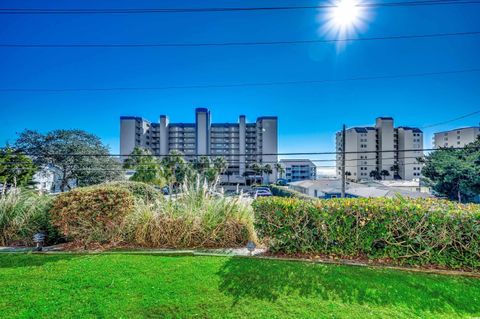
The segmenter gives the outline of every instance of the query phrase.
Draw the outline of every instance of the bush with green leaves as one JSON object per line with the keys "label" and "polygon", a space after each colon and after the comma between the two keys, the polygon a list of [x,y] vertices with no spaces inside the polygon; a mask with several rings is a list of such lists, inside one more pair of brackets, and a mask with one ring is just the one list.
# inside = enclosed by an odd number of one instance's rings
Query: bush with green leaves
{"label": "bush with green leaves", "polygon": [[20,189],[13,189],[5,194],[0,194],[0,246],[13,245],[29,245],[33,244],[33,235],[38,232],[44,232],[47,236],[47,243],[54,243],[57,239],[58,234],[51,224],[49,212],[51,205],[52,198],[46,195],[40,195],[32,191]]}
{"label": "bush with green leaves", "polygon": [[159,199],[164,196],[159,190],[148,184],[142,182],[128,181],[117,181],[119,182],[114,182],[103,184],[101,186],[110,186],[122,188],[130,191],[133,196],[138,199],[148,202],[154,201]]}
{"label": "bush with green leaves", "polygon": [[327,254],[348,257],[366,257],[370,259],[386,259],[399,264],[424,265],[480,270],[480,205],[470,204],[460,204],[444,200],[430,199],[380,198],[358,199],[340,199],[305,201],[293,198],[270,197],[254,200],[255,225],[258,236],[268,244],[270,251],[288,253]]}
{"label": "bush with green leaves", "polygon": [[53,206],[51,210],[53,224],[57,227],[66,238],[84,246],[88,246],[92,244],[105,244],[107,245],[116,244],[123,241],[122,233],[125,216],[133,211],[135,199],[131,192],[123,187],[107,185],[102,185],[90,187],[78,188],[68,192],[59,194],[53,201]]}

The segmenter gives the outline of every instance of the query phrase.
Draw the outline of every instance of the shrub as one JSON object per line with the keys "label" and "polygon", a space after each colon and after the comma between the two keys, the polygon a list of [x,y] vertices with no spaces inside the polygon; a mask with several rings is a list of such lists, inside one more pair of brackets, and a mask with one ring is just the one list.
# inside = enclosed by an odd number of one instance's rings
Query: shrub
{"label": "shrub", "polygon": [[136,199],[140,199],[144,201],[154,201],[163,197],[163,194],[152,186],[148,184],[142,182],[126,181],[117,181],[119,182],[114,182],[103,184],[101,185],[106,186],[110,186],[122,188],[127,190],[131,192]]}
{"label": "shrub", "polygon": [[283,197],[297,198],[309,200],[313,200],[314,198],[300,192],[293,190],[290,189],[286,187],[279,186],[273,185],[269,185],[270,190],[271,188],[272,193],[274,196]]}
{"label": "shrub", "polygon": [[277,198],[258,198],[253,204],[256,221],[255,225],[259,237],[268,240],[270,250],[274,252],[332,254],[348,257],[366,257],[376,259],[388,259],[400,264],[433,265],[456,268],[480,269],[480,205],[462,204],[436,199],[373,198],[367,199],[339,199],[308,201],[303,201],[293,198]]}
{"label": "shrub", "polygon": [[212,248],[244,246],[248,240],[256,240],[253,228],[253,213],[250,206],[237,199],[220,197],[211,194],[207,188],[196,186],[184,187],[183,193],[173,200],[158,201],[152,204],[137,203],[136,210],[128,217],[127,241],[135,245],[146,247],[179,248]]}
{"label": "shrub", "polygon": [[51,198],[45,195],[40,195],[32,191],[22,190],[13,190],[5,194],[0,195],[0,245],[10,245],[14,244],[27,245],[31,245],[33,235],[38,232],[45,232],[47,236],[47,243],[54,243],[58,235],[50,223],[49,210],[51,206]]}
{"label": "shrub", "polygon": [[53,222],[66,237],[76,242],[85,246],[95,243],[104,244],[112,244],[122,241],[122,228],[125,216],[133,210],[134,204],[134,198],[129,190],[123,187],[104,185],[90,187],[78,188],[73,190],[59,195],[55,198],[51,212]]}

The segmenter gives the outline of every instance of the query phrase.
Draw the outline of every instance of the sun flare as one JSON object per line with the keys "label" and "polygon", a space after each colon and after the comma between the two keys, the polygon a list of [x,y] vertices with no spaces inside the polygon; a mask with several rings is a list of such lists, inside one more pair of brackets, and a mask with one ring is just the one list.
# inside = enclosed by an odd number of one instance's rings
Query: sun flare
{"label": "sun flare", "polygon": [[333,8],[332,13],[332,18],[334,23],[339,26],[344,26],[353,25],[359,18],[360,11],[357,5],[354,0],[342,0],[337,3],[335,8]]}
{"label": "sun flare", "polygon": [[[361,6],[361,0],[335,0],[331,3],[332,7],[325,11],[320,11],[317,19],[321,26],[319,30],[320,35],[341,40],[356,36],[365,28],[368,17],[368,13],[365,7]],[[337,46],[342,46],[346,43],[340,42]]]}

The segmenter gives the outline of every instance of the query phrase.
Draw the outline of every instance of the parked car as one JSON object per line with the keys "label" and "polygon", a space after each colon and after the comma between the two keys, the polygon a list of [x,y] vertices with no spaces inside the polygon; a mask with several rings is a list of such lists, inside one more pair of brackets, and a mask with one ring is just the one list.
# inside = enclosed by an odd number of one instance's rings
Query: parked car
{"label": "parked car", "polygon": [[265,191],[271,194],[271,191],[269,187],[263,186],[257,186],[259,187],[255,187],[252,189],[256,192],[257,191]]}
{"label": "parked car", "polygon": [[272,193],[269,191],[263,190],[259,190],[257,189],[255,193],[254,199],[255,197],[255,199],[259,197],[267,197],[272,196]]}

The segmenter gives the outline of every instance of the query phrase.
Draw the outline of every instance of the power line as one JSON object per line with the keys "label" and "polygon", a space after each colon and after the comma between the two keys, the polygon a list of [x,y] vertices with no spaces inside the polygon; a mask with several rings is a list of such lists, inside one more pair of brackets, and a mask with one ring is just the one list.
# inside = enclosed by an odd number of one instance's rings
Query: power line
{"label": "power line", "polygon": [[[103,9],[99,8],[84,8],[80,9],[58,8],[4,8],[0,9],[0,14],[7,14],[11,15],[24,14],[34,15],[55,14],[147,14],[160,13],[164,14],[169,13],[207,13],[230,12],[252,12],[279,11],[331,9],[337,7],[335,4],[323,4],[321,5],[295,6],[280,6],[258,7],[220,7],[198,8],[107,8]],[[356,7],[366,8],[389,7],[407,7],[426,6],[449,5],[459,5],[478,4],[480,1],[476,0],[430,0],[428,1],[408,1],[384,3],[369,3],[357,4]]]}
{"label": "power line", "polygon": [[[261,161],[263,162],[250,161],[230,160],[226,159],[226,163],[233,163],[233,165],[246,164],[274,164],[281,163],[278,161]],[[23,162],[0,162],[0,167],[3,165],[20,165],[18,164],[26,165],[30,165]],[[346,162],[359,162],[376,160],[376,158],[369,159],[345,159]],[[335,162],[338,160],[321,160],[309,159],[310,161],[315,162]],[[195,165],[204,166],[213,165],[213,163],[194,163]],[[419,155],[414,157],[402,157],[399,159],[414,159],[418,161]],[[317,167],[338,167],[335,165],[314,165]],[[146,167],[150,166],[150,164],[136,164],[135,167]],[[358,164],[358,166],[373,166],[378,164]],[[399,160],[395,157],[390,158],[382,158],[382,160]],[[125,169],[129,170],[128,168]]]}
{"label": "power line", "polygon": [[[155,154],[116,154],[94,153],[42,153],[22,152],[22,150],[16,150],[17,153],[28,156],[37,156],[52,157],[56,156],[73,157],[85,156],[96,157],[140,157],[144,156],[163,157],[181,157],[190,158],[194,157],[198,158],[205,157],[222,157],[226,158],[234,156],[293,156],[316,155],[335,155],[342,154],[342,152],[335,151],[327,152],[300,152],[278,153],[262,153],[258,154],[246,153],[235,153],[219,154],[215,153],[197,154],[185,154],[181,153],[177,154],[167,154],[163,155]],[[357,154],[388,153],[411,152],[440,151],[449,151],[469,149],[480,149],[480,147],[467,146],[467,147],[435,148],[422,148],[406,149],[384,150],[346,151],[345,154]]]}
{"label": "power line", "polygon": [[425,126],[421,127],[421,129],[429,128],[446,124],[462,119],[473,116],[473,115],[480,114],[480,110],[473,112],[448,120]]}
{"label": "power line", "polygon": [[363,76],[335,79],[311,80],[287,81],[255,82],[224,84],[214,84],[196,85],[174,86],[152,87],[120,87],[98,88],[55,88],[51,89],[45,88],[0,88],[0,92],[47,92],[51,93],[72,92],[89,92],[93,91],[97,92],[112,91],[150,91],[159,90],[182,89],[196,89],[219,88],[252,87],[272,86],[281,85],[290,85],[313,84],[332,83],[354,81],[376,80],[406,78],[423,77],[445,75],[468,73],[479,72],[480,68],[470,68],[472,69],[467,69],[443,71],[416,73],[410,73],[391,75],[369,76]]}
{"label": "power line", "polygon": [[367,41],[390,40],[415,39],[430,38],[461,36],[472,36],[479,35],[480,31],[468,31],[464,32],[440,33],[409,35],[383,36],[358,38],[319,39],[311,40],[292,40],[270,41],[236,42],[222,42],[200,43],[154,43],[120,44],[90,43],[68,44],[44,44],[34,43],[30,44],[26,43],[0,43],[0,47],[19,48],[144,48],[167,47],[210,47],[233,46],[285,45],[302,44],[314,44],[327,43],[348,42]]}

